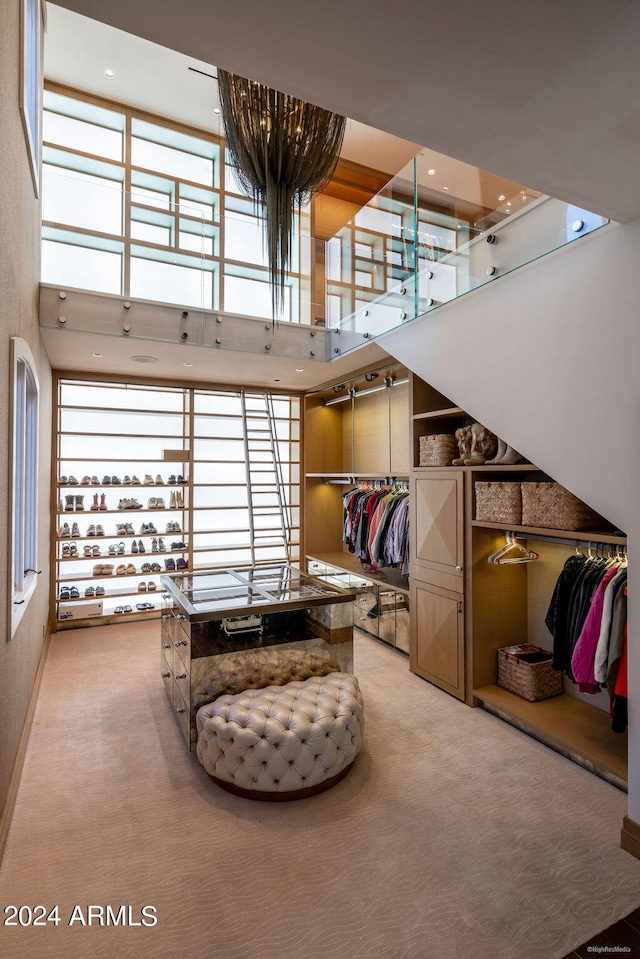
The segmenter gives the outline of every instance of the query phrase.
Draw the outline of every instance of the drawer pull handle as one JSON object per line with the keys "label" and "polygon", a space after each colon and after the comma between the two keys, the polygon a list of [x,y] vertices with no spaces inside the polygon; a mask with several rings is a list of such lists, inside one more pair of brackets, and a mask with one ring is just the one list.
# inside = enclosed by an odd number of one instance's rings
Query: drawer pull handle
{"label": "drawer pull handle", "polygon": [[183,707],[179,707],[175,709],[177,714],[184,713],[185,711],[185,709]]}
{"label": "drawer pull handle", "polygon": [[176,679],[179,680],[186,679],[188,674],[184,673],[176,676]]}
{"label": "drawer pull handle", "polygon": [[163,644],[162,647],[164,649],[169,649],[171,648],[171,644]]}
{"label": "drawer pull handle", "polygon": [[456,571],[462,571],[462,566],[458,565],[456,567]]}
{"label": "drawer pull handle", "polygon": [[170,678],[171,674],[170,672],[165,672],[167,673],[162,673],[162,677],[163,679]]}

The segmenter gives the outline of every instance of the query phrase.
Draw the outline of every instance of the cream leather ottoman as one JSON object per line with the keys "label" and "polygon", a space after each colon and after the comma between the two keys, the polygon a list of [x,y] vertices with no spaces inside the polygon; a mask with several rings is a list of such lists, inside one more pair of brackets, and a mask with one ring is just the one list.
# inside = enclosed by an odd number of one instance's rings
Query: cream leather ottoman
{"label": "cream leather ottoman", "polygon": [[353,674],[336,672],[282,685],[246,690],[235,695],[224,695],[200,708],[196,717],[198,735],[197,756],[217,784],[231,792],[248,798],[272,801],[286,801],[313,795],[331,787],[347,774],[361,746],[363,730],[363,703],[357,679]]}

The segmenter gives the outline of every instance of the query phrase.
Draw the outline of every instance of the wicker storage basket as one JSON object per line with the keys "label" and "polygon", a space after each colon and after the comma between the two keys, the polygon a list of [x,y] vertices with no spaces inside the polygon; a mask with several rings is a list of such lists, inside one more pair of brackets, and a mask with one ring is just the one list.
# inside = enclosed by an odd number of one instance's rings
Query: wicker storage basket
{"label": "wicker storage basket", "polygon": [[475,520],[504,524],[507,528],[511,525],[520,525],[522,518],[522,503],[521,482],[476,482],[474,486],[475,492]]}
{"label": "wicker storage basket", "polygon": [[552,668],[552,654],[540,647],[529,644],[522,644],[498,649],[498,685],[531,702],[547,699],[563,693],[563,682],[562,673]]}
{"label": "wicker storage basket", "polygon": [[458,443],[455,436],[451,434],[433,434],[420,437],[419,444],[419,466],[450,466],[453,459],[457,457],[459,452]]}
{"label": "wicker storage basket", "polygon": [[601,528],[606,524],[603,518],[557,482],[523,482],[522,487],[522,525],[527,526],[571,530],[587,530]]}

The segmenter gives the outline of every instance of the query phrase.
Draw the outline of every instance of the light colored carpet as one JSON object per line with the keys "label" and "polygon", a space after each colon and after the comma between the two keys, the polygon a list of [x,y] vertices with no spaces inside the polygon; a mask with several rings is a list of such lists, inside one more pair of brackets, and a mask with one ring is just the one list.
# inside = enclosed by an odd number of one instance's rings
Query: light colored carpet
{"label": "light colored carpet", "polygon": [[[365,746],[348,777],[330,792],[297,803],[265,804],[237,798],[217,788],[185,747],[159,677],[159,627],[157,623],[66,631],[53,637],[0,879],[1,905],[59,906],[60,924],[37,927],[0,927],[0,952],[5,959],[135,959],[557,959],[640,905],[640,863],[619,848],[619,836],[627,799],[623,793],[483,711],[470,709],[410,673],[405,657],[360,634],[356,644],[356,670],[365,696]],[[87,906],[130,906],[135,921],[146,904],[157,909],[157,926],[68,925],[76,905],[86,920]]]}

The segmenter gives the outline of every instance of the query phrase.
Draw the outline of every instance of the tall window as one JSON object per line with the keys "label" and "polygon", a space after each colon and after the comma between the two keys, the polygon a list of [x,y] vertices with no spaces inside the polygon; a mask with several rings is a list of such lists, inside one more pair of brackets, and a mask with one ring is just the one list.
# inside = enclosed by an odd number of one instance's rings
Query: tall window
{"label": "tall window", "polygon": [[11,534],[10,635],[13,636],[37,585],[37,531],[39,386],[34,359],[26,342],[19,338],[12,338],[11,389],[12,414],[11,461]]}
{"label": "tall window", "polygon": [[[268,270],[262,247],[262,223],[251,202],[239,194],[223,141],[216,137],[191,133],[163,121],[151,122],[125,107],[106,106],[46,89],[44,93],[43,130],[43,187],[42,282],[82,289],[270,319],[271,305]],[[299,232],[308,230],[309,214],[297,213],[284,320],[310,323],[310,244]]]}

